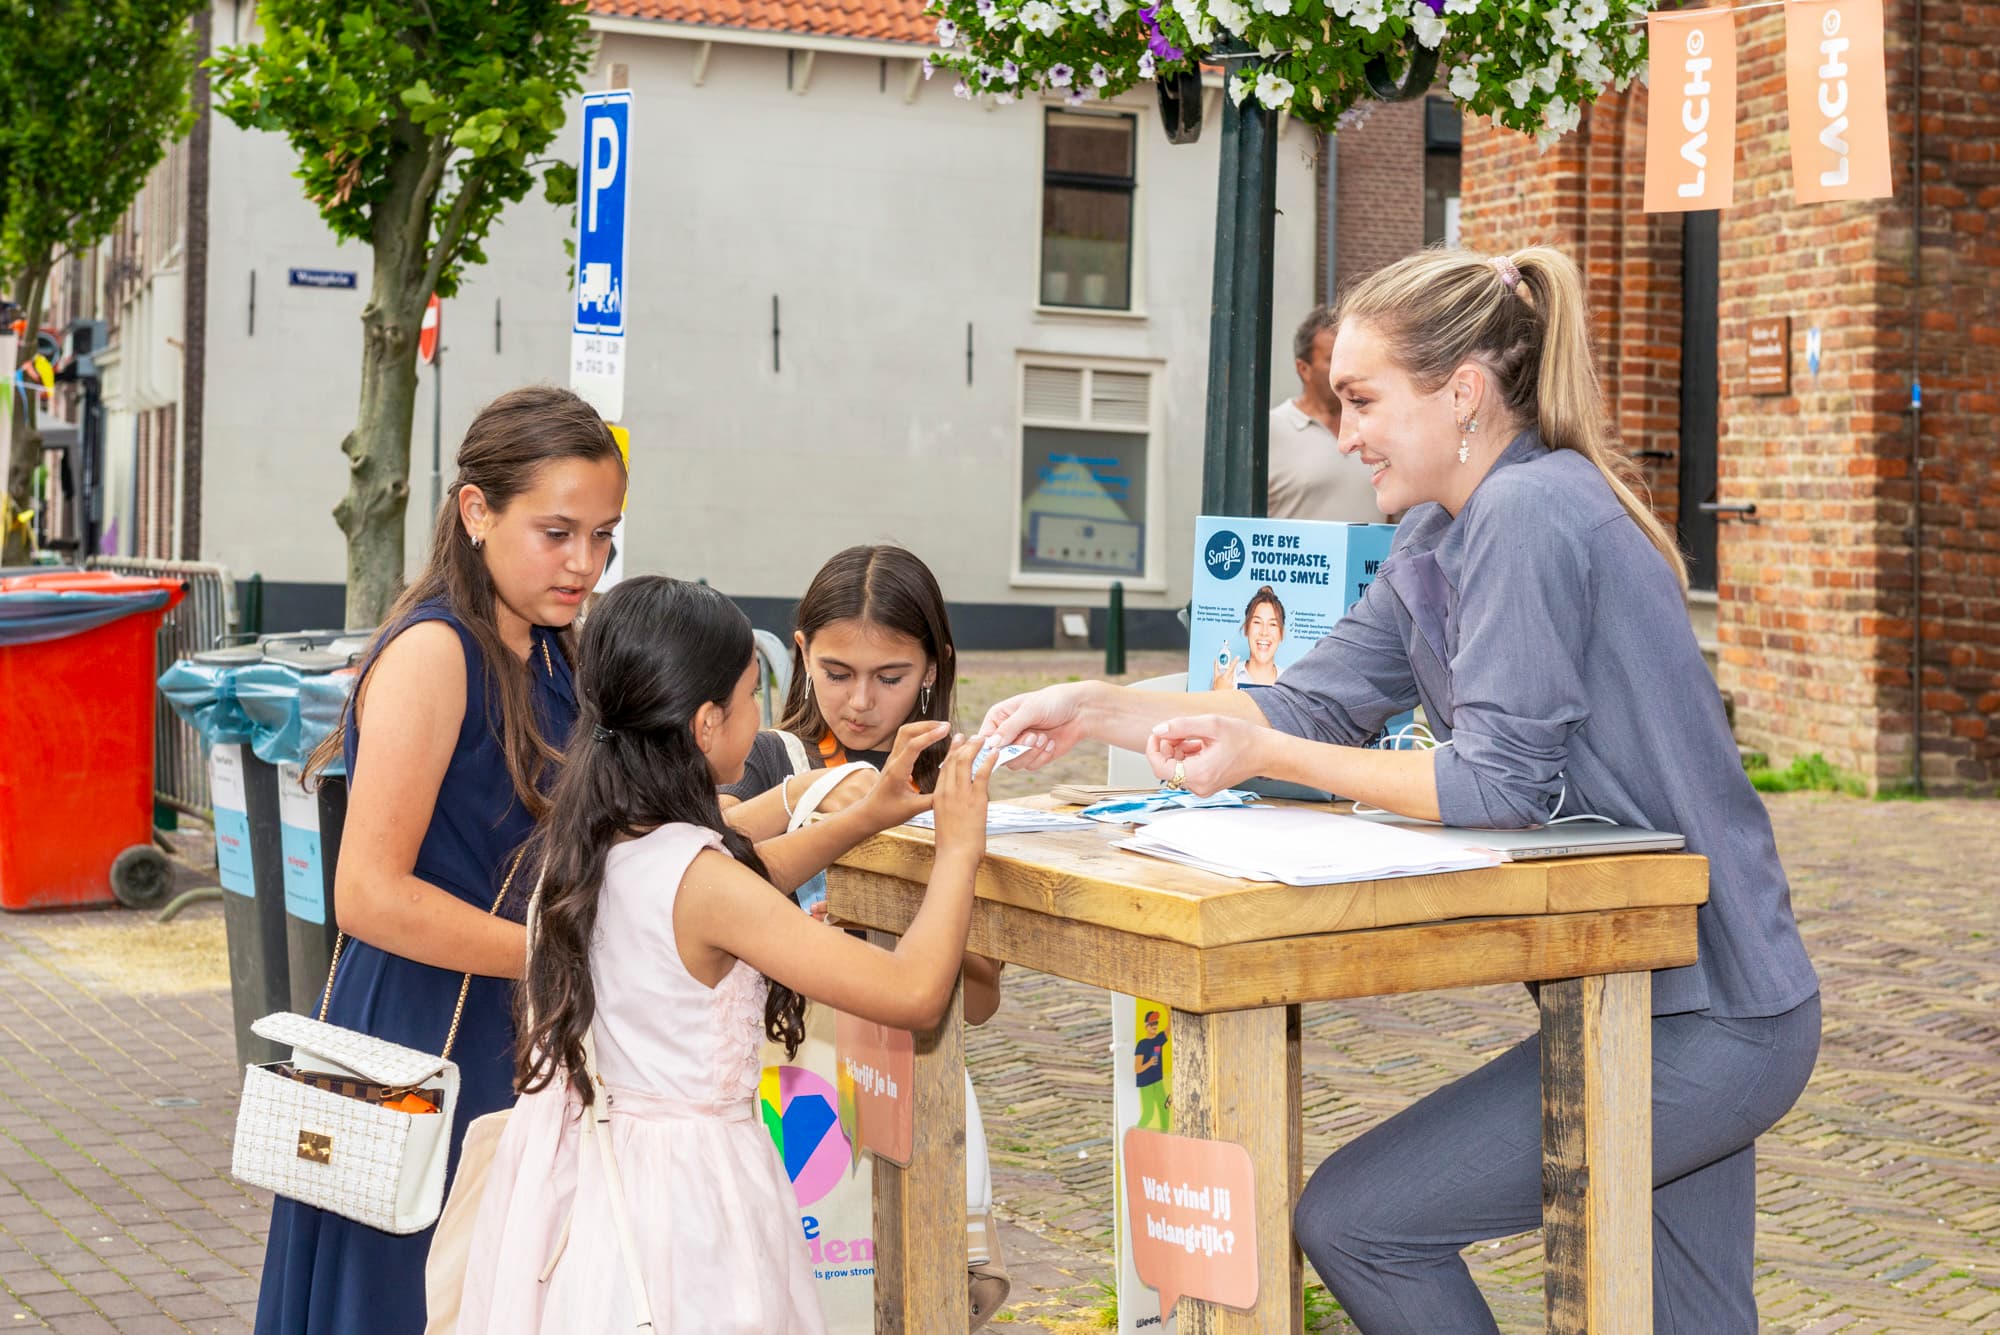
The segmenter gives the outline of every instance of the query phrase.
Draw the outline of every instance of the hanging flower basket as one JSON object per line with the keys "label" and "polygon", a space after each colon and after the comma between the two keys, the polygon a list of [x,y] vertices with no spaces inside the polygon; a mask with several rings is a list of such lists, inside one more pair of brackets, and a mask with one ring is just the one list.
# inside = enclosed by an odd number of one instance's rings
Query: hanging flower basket
{"label": "hanging flower basket", "polygon": [[1324,129],[1342,129],[1367,102],[1421,96],[1441,73],[1447,94],[1468,111],[1549,143],[1578,125],[1582,109],[1609,87],[1623,89],[1644,65],[1644,28],[1630,22],[1647,11],[1637,0],[1170,0],[1142,7],[1129,0],[933,0],[939,46],[929,66],[954,74],[958,95],[1007,101],[1050,92],[1077,104],[1116,96],[1145,81],[1156,81],[1171,137],[1199,131],[1199,98],[1186,95],[1203,62],[1226,65],[1230,98],[1277,110]]}

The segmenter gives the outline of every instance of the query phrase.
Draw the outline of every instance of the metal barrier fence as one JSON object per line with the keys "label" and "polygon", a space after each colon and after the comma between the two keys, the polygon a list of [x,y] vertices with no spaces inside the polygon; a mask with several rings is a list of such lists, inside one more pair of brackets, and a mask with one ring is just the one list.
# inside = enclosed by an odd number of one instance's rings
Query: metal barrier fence
{"label": "metal barrier fence", "polygon": [[[237,633],[238,625],[234,580],[226,567],[217,564],[119,557],[93,557],[89,567],[130,575],[181,579],[188,585],[185,600],[164,619],[157,640],[156,670],[162,672],[180,658],[215,647],[223,637]],[[207,817],[211,806],[207,766],[198,735],[175,715],[163,697],[156,701],[155,734],[155,797],[175,809]]]}

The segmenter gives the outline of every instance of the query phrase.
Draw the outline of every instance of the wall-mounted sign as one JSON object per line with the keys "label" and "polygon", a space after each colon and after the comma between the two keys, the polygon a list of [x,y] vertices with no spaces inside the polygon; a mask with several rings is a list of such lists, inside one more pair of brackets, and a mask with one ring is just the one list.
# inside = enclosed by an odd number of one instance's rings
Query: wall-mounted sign
{"label": "wall-mounted sign", "polygon": [[1748,326],[1748,391],[1754,395],[1782,395],[1790,393],[1790,317],[1771,317],[1751,320]]}
{"label": "wall-mounted sign", "polygon": [[357,272],[301,268],[290,268],[288,272],[289,286],[299,287],[353,290],[357,285]]}

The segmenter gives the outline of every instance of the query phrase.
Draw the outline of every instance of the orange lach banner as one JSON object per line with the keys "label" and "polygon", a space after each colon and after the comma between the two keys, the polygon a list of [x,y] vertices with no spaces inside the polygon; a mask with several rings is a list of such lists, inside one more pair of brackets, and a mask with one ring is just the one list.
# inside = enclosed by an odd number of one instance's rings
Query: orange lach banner
{"label": "orange lach banner", "polygon": [[1649,49],[1647,135],[1644,209],[1650,213],[1728,208],[1732,201],[1735,154],[1737,83],[1733,11],[1725,8],[1652,14],[1648,20]]}
{"label": "orange lach banner", "polygon": [[1803,203],[1887,197],[1891,192],[1881,0],[1791,0],[1785,5],[1789,118],[1796,201]]}

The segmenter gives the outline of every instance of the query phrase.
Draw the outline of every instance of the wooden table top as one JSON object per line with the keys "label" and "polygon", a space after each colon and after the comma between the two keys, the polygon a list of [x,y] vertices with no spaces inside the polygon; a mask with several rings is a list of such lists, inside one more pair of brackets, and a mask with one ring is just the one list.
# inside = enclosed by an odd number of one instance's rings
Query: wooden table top
{"label": "wooden table top", "polygon": [[[1124,826],[1098,825],[1085,829],[992,836],[975,884],[978,898],[1131,934],[1201,948],[1468,918],[1562,914],[1602,910],[1700,904],[1707,899],[1707,861],[1697,854],[1634,853],[1507,863],[1491,868],[1312,887],[1228,878],[1112,846],[1130,833]],[[838,865],[920,884],[929,881],[934,838],[930,829],[902,826],[866,841],[838,860]],[[1057,808],[1047,797],[1019,801],[1022,805]]]}

